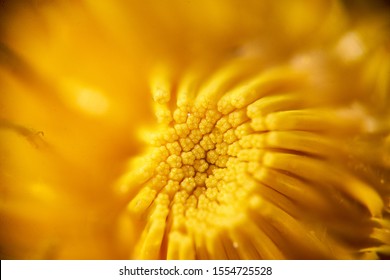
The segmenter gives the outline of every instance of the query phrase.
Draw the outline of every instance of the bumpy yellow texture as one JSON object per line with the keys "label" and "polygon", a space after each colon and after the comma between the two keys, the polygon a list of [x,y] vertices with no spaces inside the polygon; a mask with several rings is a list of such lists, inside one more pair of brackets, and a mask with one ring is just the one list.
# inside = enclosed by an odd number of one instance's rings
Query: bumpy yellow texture
{"label": "bumpy yellow texture", "polygon": [[377,1],[371,3],[331,0],[229,1],[121,1],[36,1],[5,1],[0,24],[0,178],[1,258],[60,259],[342,259],[385,258],[390,255],[390,65],[388,10]]}

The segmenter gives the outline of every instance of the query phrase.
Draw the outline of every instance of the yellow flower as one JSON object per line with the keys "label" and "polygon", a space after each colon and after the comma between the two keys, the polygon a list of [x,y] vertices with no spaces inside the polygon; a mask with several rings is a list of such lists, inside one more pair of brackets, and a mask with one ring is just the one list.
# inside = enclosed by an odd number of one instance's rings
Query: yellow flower
{"label": "yellow flower", "polygon": [[1,219],[0,254],[2,258],[50,259],[337,259],[387,258],[390,253],[390,52],[388,9],[380,0],[370,3],[331,0],[263,1],[206,0],[194,1],[124,1],[63,0],[42,1],[7,1],[1,6],[0,35],[0,195],[0,215]]}

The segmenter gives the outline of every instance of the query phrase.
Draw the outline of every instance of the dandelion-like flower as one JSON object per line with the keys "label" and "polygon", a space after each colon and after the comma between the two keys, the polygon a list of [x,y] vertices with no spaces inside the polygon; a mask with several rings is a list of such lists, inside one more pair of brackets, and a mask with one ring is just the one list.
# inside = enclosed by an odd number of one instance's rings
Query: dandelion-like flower
{"label": "dandelion-like flower", "polygon": [[[3,22],[14,23],[2,33],[0,81],[4,84],[3,111],[0,116],[2,160],[1,175],[2,191],[1,214],[5,231],[1,234],[1,255],[7,258],[89,258],[175,259],[343,259],[386,258],[390,252],[390,178],[389,75],[390,63],[388,17],[378,9],[349,5],[339,1],[258,1],[248,1],[240,8],[232,1],[185,3],[171,0],[169,8],[150,0],[143,4],[123,1],[102,2],[85,0],[78,2],[49,1],[44,4],[16,5],[15,13]],[[31,25],[32,34],[21,32],[17,22]],[[148,13],[147,19],[142,18],[141,13]],[[174,13],[180,20],[171,19]]]}

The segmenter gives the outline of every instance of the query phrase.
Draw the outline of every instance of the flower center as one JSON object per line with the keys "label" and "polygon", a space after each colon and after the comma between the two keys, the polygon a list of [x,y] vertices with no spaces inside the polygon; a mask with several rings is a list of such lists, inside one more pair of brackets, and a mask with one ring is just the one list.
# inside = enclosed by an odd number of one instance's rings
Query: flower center
{"label": "flower center", "polygon": [[240,186],[236,182],[239,169],[243,168],[239,161],[255,159],[261,153],[257,150],[240,150],[239,140],[253,131],[247,121],[245,111],[239,110],[224,115],[214,109],[204,109],[193,107],[188,110],[182,109],[176,109],[173,114],[172,126],[154,137],[151,143],[153,147],[147,165],[154,166],[149,172],[153,174],[145,184],[145,186],[131,202],[128,209],[135,213],[142,213],[152,206],[154,215],[161,224],[168,222],[169,231],[175,235],[197,234],[211,226],[215,227],[233,223],[232,218],[239,209],[235,209],[247,195],[249,186]]}
{"label": "flower center", "polygon": [[[212,85],[201,91],[192,100],[188,83],[177,91],[175,106],[171,104],[171,87],[164,74],[158,73],[156,80],[152,81],[152,91],[155,104],[155,114],[161,125],[159,132],[148,138],[150,150],[133,163],[134,167],[127,177],[126,186],[133,188],[128,209],[132,216],[147,217],[145,227],[139,242],[136,258],[218,258],[250,258],[271,257],[258,255],[260,248],[248,250],[245,239],[245,228],[256,228],[248,211],[259,207],[265,195],[254,178],[263,178],[262,163],[266,138],[255,131],[265,132],[269,129],[255,120],[262,118],[259,109],[264,111],[289,103],[292,99],[272,99],[261,104],[253,102],[272,89],[273,85],[287,77],[279,71],[257,78],[250,85],[220,96],[221,88],[218,88],[230,78],[226,71],[217,74]],[[280,253],[269,239],[259,229],[254,229],[273,250],[272,257],[281,258]],[[243,257],[237,254],[238,243],[242,248]],[[251,91],[249,87],[258,88],[265,87],[259,91]]]}

